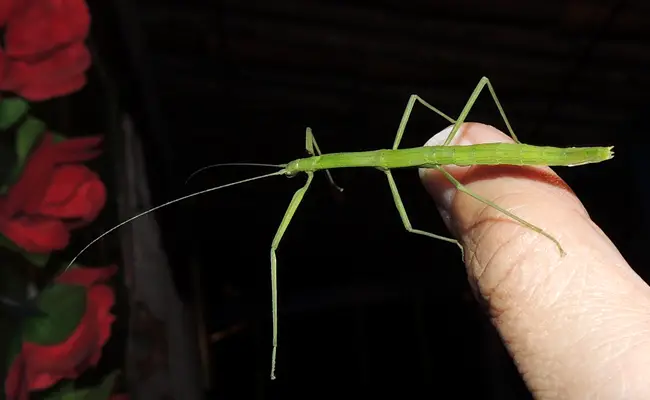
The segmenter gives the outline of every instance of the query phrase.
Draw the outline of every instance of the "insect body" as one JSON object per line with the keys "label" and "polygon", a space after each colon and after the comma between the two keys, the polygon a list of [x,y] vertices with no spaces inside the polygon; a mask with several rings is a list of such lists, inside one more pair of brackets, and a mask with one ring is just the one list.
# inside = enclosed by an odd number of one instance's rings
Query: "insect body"
{"label": "insect body", "polygon": [[[416,95],[412,95],[408,101],[392,149],[360,152],[322,154],[309,127],[306,131],[306,150],[311,156],[280,165],[256,164],[281,168],[275,172],[204,190],[170,201],[139,214],[115,226],[88,244],[70,263],[68,267],[90,246],[112,231],[144,215],[185,199],[243,183],[280,175],[294,176],[299,173],[305,173],[307,177],[306,183],[296,191],[273,239],[270,251],[273,329],[273,340],[271,378],[275,380],[275,364],[277,349],[277,265],[276,251],[289,224],[313,179],[314,171],[325,170],[330,181],[335,187],[341,190],[334,182],[329,170],[334,168],[373,167],[382,171],[386,176],[398,212],[407,231],[456,244],[464,251],[459,242],[455,239],[412,228],[390,169],[414,167],[435,169],[441,172],[458,190],[499,211],[526,227],[546,237],[554,243],[562,256],[566,253],[557,239],[550,234],[468,189],[441,166],[448,165],[470,166],[476,165],[573,166],[604,161],[613,158],[612,147],[557,148],[527,145],[520,143],[513,131],[488,78],[483,77],[474,90],[457,120],[451,118]],[[498,143],[458,146],[449,145],[461,126],[480,93],[487,86],[506,125],[516,144]],[[416,100],[454,125],[442,146],[421,147],[404,149],[398,148]],[[246,165],[242,164],[218,164],[203,168],[192,175],[208,168],[224,165]]]}
{"label": "insect body", "polygon": [[499,143],[491,143],[463,146],[435,146],[393,150],[383,150],[349,153],[333,153],[295,160],[288,164],[284,169],[287,175],[293,175],[300,172],[315,171],[327,169],[359,167],[373,167],[381,169],[390,169],[414,167],[427,168],[453,164],[459,166],[486,165],[527,165],[572,166],[602,161],[612,156],[611,148],[603,147],[573,148],[564,148],[535,146],[523,144]]}

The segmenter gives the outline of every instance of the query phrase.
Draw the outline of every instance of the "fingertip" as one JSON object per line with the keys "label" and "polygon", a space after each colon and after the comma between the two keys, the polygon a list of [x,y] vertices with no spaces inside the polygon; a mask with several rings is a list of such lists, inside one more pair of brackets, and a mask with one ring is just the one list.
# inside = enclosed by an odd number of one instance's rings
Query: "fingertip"
{"label": "fingertip", "polygon": [[[616,384],[626,388],[634,387],[634,368],[627,374],[619,374],[624,365],[647,365],[647,338],[650,330],[646,311],[650,302],[650,289],[629,266],[614,245],[589,217],[579,200],[550,168],[541,166],[519,166],[503,165],[460,167],[451,165],[443,167],[468,189],[457,197],[457,190],[439,170],[422,168],[418,171],[425,187],[434,199],[444,220],[464,246],[468,278],[475,291],[488,305],[490,317],[532,392],[537,394],[560,393],[566,397],[587,392],[594,382],[609,382],[598,387],[600,392],[610,389],[620,397],[621,390]],[[480,124],[463,124],[451,144],[462,145],[501,142],[514,142],[510,137],[492,127]],[[448,127],[427,140],[425,146],[441,146],[453,128]],[[528,227],[505,216],[495,205],[527,222]],[[488,205],[465,193],[470,191],[493,204]],[[629,342],[642,345],[642,350],[630,352]],[[556,243],[569,253],[561,258]],[[638,381],[647,388],[645,377],[640,372]]]}
{"label": "fingertip", "polygon": [[[441,146],[447,138],[453,129],[454,125],[450,125],[434,135],[430,139],[425,142],[424,146]],[[465,123],[459,128],[459,132],[456,135],[452,140],[450,144],[453,145],[458,144],[459,138],[462,138],[463,134],[462,134],[465,130]]]}
{"label": "fingertip", "polygon": [[[449,210],[456,193],[456,188],[439,171],[429,168],[419,168],[419,175],[427,191],[432,197],[436,203],[442,216],[446,221],[450,216]],[[511,138],[495,128],[488,125],[477,123],[464,123],[460,127],[456,134],[449,144],[462,146],[475,144],[490,143],[513,142]],[[424,144],[425,147],[434,146],[442,146],[452,131],[454,125],[450,125],[434,135]],[[471,167],[460,167],[453,165],[449,165],[444,168],[457,179],[461,180]]]}
{"label": "fingertip", "polygon": [[[458,182],[453,182],[438,169],[430,168],[421,168],[419,172],[424,186],[435,202],[439,213],[448,228],[461,242],[477,244],[482,241],[483,250],[489,250],[493,246],[500,247],[506,240],[514,239],[513,234],[518,231],[517,241],[522,243],[534,240],[538,235],[532,235],[527,231],[512,228],[522,225],[505,216],[503,212],[511,212],[517,208],[517,217],[542,226],[546,224],[555,225],[558,221],[550,222],[553,218],[547,214],[549,207],[557,209],[573,210],[584,210],[571,191],[555,173],[547,167],[500,165],[475,165],[467,167],[461,167],[454,165],[444,165],[444,172],[452,176]],[[451,143],[459,146],[489,143],[515,143],[510,137],[492,126],[476,123],[467,123],[462,125]],[[443,145],[453,127],[447,127],[427,141],[427,145]],[[459,196],[457,186],[459,181],[467,191],[468,196]],[[491,234],[486,237],[482,236],[487,228],[498,222],[510,222],[497,224],[498,228],[490,230]],[[491,206],[485,205],[492,202]]]}

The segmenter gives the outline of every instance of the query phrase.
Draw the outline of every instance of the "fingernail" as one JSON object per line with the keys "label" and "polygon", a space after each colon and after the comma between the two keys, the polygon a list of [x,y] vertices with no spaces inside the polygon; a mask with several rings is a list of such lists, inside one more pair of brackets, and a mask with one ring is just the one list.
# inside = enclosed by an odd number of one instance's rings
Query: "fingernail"
{"label": "fingernail", "polygon": [[[450,219],[449,208],[450,208],[457,190],[447,179],[439,173],[431,174],[433,170],[425,168],[419,168],[419,174],[425,187],[433,198],[443,219],[447,224]],[[433,136],[423,146],[441,146],[445,141],[453,129],[453,124]],[[450,145],[468,145],[472,143],[465,139],[462,131],[463,125],[461,127],[450,143]]]}
{"label": "fingernail", "polygon": [[[443,144],[453,129],[453,125],[451,125],[436,134],[427,141],[423,146],[439,146]],[[460,126],[459,130],[449,145],[465,145],[472,144],[466,140],[462,134],[463,126]]]}

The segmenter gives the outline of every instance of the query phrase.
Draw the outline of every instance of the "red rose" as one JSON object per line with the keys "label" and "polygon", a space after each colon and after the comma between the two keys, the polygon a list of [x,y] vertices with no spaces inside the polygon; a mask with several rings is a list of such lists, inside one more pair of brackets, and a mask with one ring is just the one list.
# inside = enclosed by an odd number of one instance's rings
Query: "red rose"
{"label": "red rose", "polygon": [[8,58],[5,67],[5,78],[0,81],[0,89],[13,92],[31,101],[39,101],[69,94],[77,91],[85,85],[87,81],[85,71],[91,66],[91,56],[84,44],[80,42],[54,52],[45,59],[34,62]]}
{"label": "red rose", "polygon": [[4,0],[0,2],[0,27],[3,27],[7,22],[10,16],[12,11],[15,4],[15,0]]}
{"label": "red rose", "polygon": [[9,400],[20,400],[27,399],[31,391],[45,390],[63,379],[75,379],[88,368],[96,365],[101,357],[102,349],[110,337],[112,324],[116,318],[109,312],[115,302],[114,292],[110,287],[103,283],[118,271],[116,266],[101,268],[74,268],[67,271],[56,279],[57,284],[84,286],[87,290],[86,309],[78,326],[65,341],[55,345],[42,345],[23,341],[20,353],[12,362],[5,383],[5,390]]}
{"label": "red rose", "polygon": [[0,90],[12,91],[30,100],[37,101],[71,93],[81,88],[86,82],[85,72],[91,64],[90,54],[84,43],[89,32],[90,22],[90,13],[84,0],[27,0],[13,1],[2,0],[3,4],[0,8],[0,24],[5,25],[5,53],[0,61],[3,66],[0,78]]}
{"label": "red rose", "polygon": [[79,219],[85,222],[89,222],[95,219],[105,204],[106,196],[105,186],[99,178],[97,174],[81,164],[67,164],[55,168],[47,191],[41,202],[34,207],[26,207],[24,211],[28,213],[63,219]]}
{"label": "red rose", "polygon": [[69,241],[69,230],[83,226],[94,220],[106,203],[106,190],[104,184],[96,174],[83,165],[74,163],[93,158],[100,153],[95,148],[100,141],[101,137],[70,139],[56,144],[50,134],[46,134],[44,140],[35,150],[28,160],[18,182],[13,185],[5,197],[0,199],[0,232],[28,252],[43,253],[65,248]]}

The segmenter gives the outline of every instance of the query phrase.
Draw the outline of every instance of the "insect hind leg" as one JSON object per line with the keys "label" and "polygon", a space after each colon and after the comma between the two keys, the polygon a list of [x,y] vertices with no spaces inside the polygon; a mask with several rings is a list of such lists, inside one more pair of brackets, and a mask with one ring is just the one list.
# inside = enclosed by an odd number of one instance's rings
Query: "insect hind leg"
{"label": "insect hind leg", "polygon": [[406,128],[408,122],[416,101],[433,111],[437,114],[441,116],[451,123],[455,123],[456,121],[441,111],[424,100],[419,96],[415,94],[410,96],[408,101],[401,120],[400,124],[398,128],[392,149],[398,149],[400,143]]}
{"label": "insect hind leg", "polygon": [[421,235],[440,240],[456,244],[461,249],[461,255],[464,261],[464,249],[458,240],[439,235],[421,230],[415,229],[412,226],[402,201],[395,182],[390,171],[388,169],[383,171],[386,175],[395,204],[404,226],[408,232]]}
{"label": "insect hind leg", "polygon": [[457,133],[460,127],[465,121],[476,100],[484,88],[487,87],[492,97],[507,128],[508,133],[516,143],[521,143],[514,132],[503,108],[490,81],[487,77],[482,77],[470,96],[457,120],[455,120],[444,113],[424,100],[419,96],[414,94],[410,96],[399,126],[392,149],[398,148],[404,133],[415,103],[418,102],[445,119],[454,125],[449,135],[443,144],[443,146],[449,145]]}
{"label": "insect hind leg", "polygon": [[455,186],[457,190],[464,193],[504,214],[517,222],[523,226],[528,228],[537,233],[544,236],[552,241],[556,246],[561,256],[565,256],[566,252],[558,240],[552,235],[541,228],[521,218],[505,209],[493,202],[473,192],[466,187],[448,172],[440,166],[436,166],[435,169],[439,171]]}
{"label": "insect hind leg", "polygon": [[497,107],[502,118],[506,125],[509,134],[516,143],[521,143],[515,134],[500,102],[490,81],[487,77],[482,77],[481,79],[470,96],[460,115],[454,124],[454,127],[445,141],[442,145],[444,146],[449,145],[457,133],[460,127],[465,121],[466,118],[483,89],[487,87]]}

